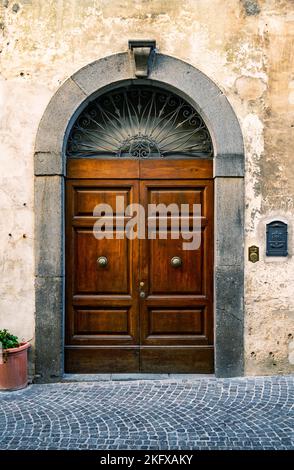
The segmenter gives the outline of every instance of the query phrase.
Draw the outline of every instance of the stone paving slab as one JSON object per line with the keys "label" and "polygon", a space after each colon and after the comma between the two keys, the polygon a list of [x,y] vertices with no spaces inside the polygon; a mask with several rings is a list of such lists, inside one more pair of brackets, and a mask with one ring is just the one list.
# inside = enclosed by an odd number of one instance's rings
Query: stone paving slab
{"label": "stone paving slab", "polygon": [[45,385],[32,385],[22,391],[0,393],[0,449],[150,449],[154,450],[181,449],[294,449],[294,376],[288,376],[223,379],[184,376],[162,380],[132,380],[49,384]]}

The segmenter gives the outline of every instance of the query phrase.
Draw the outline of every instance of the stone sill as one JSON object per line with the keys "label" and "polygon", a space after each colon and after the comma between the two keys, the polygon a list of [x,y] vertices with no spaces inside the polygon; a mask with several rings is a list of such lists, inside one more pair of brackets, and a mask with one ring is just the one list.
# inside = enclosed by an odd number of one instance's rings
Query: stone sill
{"label": "stone sill", "polygon": [[212,374],[163,374],[141,373],[118,373],[110,374],[64,374],[61,380],[63,382],[85,382],[118,381],[128,381],[161,380],[190,381],[202,379],[214,379],[216,375]]}

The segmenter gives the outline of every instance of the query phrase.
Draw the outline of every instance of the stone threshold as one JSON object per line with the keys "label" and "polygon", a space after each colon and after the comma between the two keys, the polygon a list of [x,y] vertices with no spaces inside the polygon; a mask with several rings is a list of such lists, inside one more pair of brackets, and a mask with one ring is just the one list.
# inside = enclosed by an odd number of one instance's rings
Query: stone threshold
{"label": "stone threshold", "polygon": [[119,373],[107,374],[109,373],[101,374],[73,374],[69,373],[62,376],[62,382],[85,382],[126,381],[159,380],[163,380],[190,381],[202,379],[212,379],[216,378],[214,374],[168,374],[140,373]]}

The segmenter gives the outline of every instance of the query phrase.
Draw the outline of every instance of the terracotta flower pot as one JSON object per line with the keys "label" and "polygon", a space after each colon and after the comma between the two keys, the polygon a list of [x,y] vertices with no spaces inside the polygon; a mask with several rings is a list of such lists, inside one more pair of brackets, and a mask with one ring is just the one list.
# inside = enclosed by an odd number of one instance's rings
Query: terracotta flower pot
{"label": "terracotta flower pot", "polygon": [[12,348],[3,350],[3,363],[0,363],[0,390],[18,390],[26,387],[28,382],[27,363],[27,353],[30,343],[26,342],[24,343],[20,343],[20,346],[16,348]]}

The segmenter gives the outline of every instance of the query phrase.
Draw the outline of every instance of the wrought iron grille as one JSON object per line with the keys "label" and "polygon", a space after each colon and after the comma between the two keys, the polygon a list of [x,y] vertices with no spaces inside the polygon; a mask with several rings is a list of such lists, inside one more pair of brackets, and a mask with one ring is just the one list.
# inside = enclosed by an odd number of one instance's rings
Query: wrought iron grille
{"label": "wrought iron grille", "polygon": [[201,117],[193,107],[182,98],[159,88],[133,85],[109,92],[90,102],[77,118],[70,132],[67,144],[67,156],[74,157],[103,156],[129,158],[160,158],[176,156],[197,157],[212,157],[212,142],[207,128]]}

